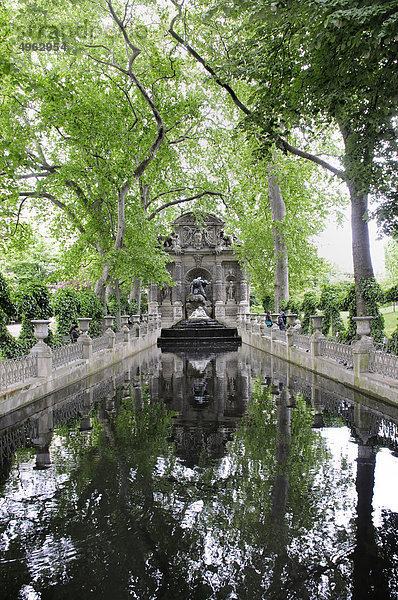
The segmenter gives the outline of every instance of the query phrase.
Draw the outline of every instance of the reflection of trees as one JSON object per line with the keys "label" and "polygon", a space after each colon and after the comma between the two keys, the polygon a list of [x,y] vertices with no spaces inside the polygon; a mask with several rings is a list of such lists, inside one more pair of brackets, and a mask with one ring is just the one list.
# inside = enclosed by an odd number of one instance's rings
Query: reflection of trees
{"label": "reflection of trees", "polygon": [[[390,595],[386,566],[389,571],[392,565],[382,556],[376,540],[376,532],[372,518],[372,505],[376,456],[374,449],[369,445],[360,443],[358,449],[356,487],[358,495],[356,525],[356,545],[353,555],[353,600],[388,600],[394,596]],[[394,548],[397,548],[396,539]],[[391,550],[388,543],[387,548]]]}
{"label": "reflection of trees", "polygon": [[[256,598],[279,599],[346,599],[351,588],[351,564],[346,556],[351,533],[343,527],[335,528],[334,517],[347,500],[352,478],[347,469],[337,476],[337,466],[333,467],[320,434],[311,428],[312,420],[311,410],[299,396],[294,410],[289,408],[284,390],[272,395],[271,390],[256,384],[244,418],[228,445],[227,454],[216,461],[204,456],[201,464],[186,466],[177,458],[169,441],[171,418],[162,402],[150,403],[145,390],[140,401],[135,403],[126,393],[107,398],[92,419],[93,430],[85,433],[79,431],[78,422],[72,429],[58,428],[56,434],[64,439],[50,451],[58,479],[53,489],[45,489],[46,472],[37,473],[40,482],[26,509],[34,520],[19,531],[7,556],[24,557],[25,571],[14,572],[11,565],[1,576],[12,599],[16,598],[23,584],[32,581],[37,590],[44,589],[43,598],[68,599],[72,598],[125,599],[127,590],[140,599],[174,599],[207,600],[234,597],[244,600]],[[393,522],[383,529],[383,543],[394,557]],[[32,556],[42,560],[44,548],[52,568],[41,568],[35,581]]]}

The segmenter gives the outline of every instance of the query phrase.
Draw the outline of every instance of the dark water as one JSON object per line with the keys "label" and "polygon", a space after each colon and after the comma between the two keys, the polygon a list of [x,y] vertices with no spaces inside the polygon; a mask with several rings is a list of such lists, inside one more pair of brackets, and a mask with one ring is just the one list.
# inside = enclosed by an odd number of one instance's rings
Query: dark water
{"label": "dark water", "polygon": [[240,600],[397,599],[398,591],[398,409],[384,405],[263,354],[242,348],[237,352],[204,357],[161,354],[159,350],[140,356],[102,380],[100,376],[90,379],[88,388],[78,386],[0,419],[0,596],[1,600],[74,599],[236,599]]}

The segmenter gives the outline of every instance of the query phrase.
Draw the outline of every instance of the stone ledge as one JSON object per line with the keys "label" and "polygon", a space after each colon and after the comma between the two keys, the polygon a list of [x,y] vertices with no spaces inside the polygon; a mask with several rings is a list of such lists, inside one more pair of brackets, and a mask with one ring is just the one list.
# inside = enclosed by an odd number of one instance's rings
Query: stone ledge
{"label": "stone ledge", "polygon": [[242,338],[242,342],[259,350],[266,352],[286,361],[335,381],[339,382],[360,392],[377,398],[378,399],[398,405],[398,381],[375,373],[365,372],[358,376],[354,374],[353,370],[341,365],[332,359],[321,356],[313,356],[311,353],[297,347],[289,347],[280,340],[275,340],[271,342],[271,338],[248,332],[243,328],[238,327],[238,331]]}
{"label": "stone ledge", "polygon": [[129,343],[122,343],[112,349],[105,349],[94,354],[91,360],[85,359],[80,359],[57,368],[53,370],[51,378],[38,377],[32,378],[5,390],[0,390],[0,416],[6,414],[40,398],[48,395],[98,372],[142,351],[156,344],[157,338],[157,333],[153,332],[143,337],[131,339]]}

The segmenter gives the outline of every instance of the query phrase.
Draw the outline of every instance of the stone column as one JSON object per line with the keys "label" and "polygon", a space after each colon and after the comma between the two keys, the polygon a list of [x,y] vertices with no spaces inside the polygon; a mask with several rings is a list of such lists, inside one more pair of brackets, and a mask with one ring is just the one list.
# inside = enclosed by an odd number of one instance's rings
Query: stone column
{"label": "stone column", "polygon": [[37,363],[38,369],[37,373],[38,377],[50,377],[52,370],[52,353],[51,349],[43,340],[48,337],[48,326],[51,320],[30,320],[34,326],[34,336],[38,341],[36,345],[31,348],[30,353],[36,355],[37,355]]}
{"label": "stone column", "polygon": [[260,323],[260,335],[263,336],[265,335],[266,329],[267,328],[266,323],[266,316],[265,314],[261,314],[259,315]]}
{"label": "stone column", "polygon": [[214,288],[215,291],[214,295],[215,305],[215,318],[225,318],[225,310],[223,288],[223,271],[221,261],[218,259],[216,259],[216,280]]}
{"label": "stone column", "polygon": [[150,284],[149,290],[148,307],[148,313],[151,314],[157,314],[159,305],[157,300],[158,298],[158,286],[155,284]]}
{"label": "stone column", "polygon": [[133,323],[133,336],[137,338],[140,337],[140,315],[138,314],[134,314],[136,315],[132,315]]}
{"label": "stone column", "polygon": [[93,343],[91,338],[88,334],[91,318],[80,318],[78,319],[80,330],[81,328],[82,333],[76,342],[82,344],[82,355],[83,359],[91,359],[92,355],[92,345]]}
{"label": "stone column", "polygon": [[373,340],[369,336],[371,328],[371,321],[374,316],[365,316],[363,317],[355,317],[352,319],[356,322],[357,328],[357,334],[361,337],[358,341],[354,343],[352,347],[354,363],[354,372],[355,376],[359,376],[363,372],[367,372],[369,369],[369,362],[370,354],[374,349]]}
{"label": "stone column", "polygon": [[240,299],[239,306],[239,313],[244,314],[248,313],[250,309],[249,305],[248,292],[248,283],[244,275],[242,273],[242,278],[239,283],[240,283],[239,288],[239,295]]}
{"label": "stone column", "polygon": [[286,331],[286,342],[288,347],[292,347],[294,343],[294,331],[293,327],[289,327]]}
{"label": "stone column", "polygon": [[172,295],[173,303],[178,302],[182,303],[183,300],[182,295],[182,264],[181,259],[175,258],[175,285],[172,290]]}
{"label": "stone column", "polygon": [[123,341],[128,343],[130,340],[130,330],[128,326],[129,316],[130,315],[121,315],[121,329],[124,335],[123,337]]}
{"label": "stone column", "polygon": [[315,330],[311,337],[311,352],[312,356],[321,356],[321,344],[325,337],[321,332],[323,317],[324,319],[324,315],[311,315],[310,317],[312,326]]}
{"label": "stone column", "polygon": [[115,317],[110,315],[106,315],[104,318],[104,329],[105,327],[104,335],[108,337],[108,348],[114,348],[115,344],[115,337],[116,337],[115,333],[112,328]]}

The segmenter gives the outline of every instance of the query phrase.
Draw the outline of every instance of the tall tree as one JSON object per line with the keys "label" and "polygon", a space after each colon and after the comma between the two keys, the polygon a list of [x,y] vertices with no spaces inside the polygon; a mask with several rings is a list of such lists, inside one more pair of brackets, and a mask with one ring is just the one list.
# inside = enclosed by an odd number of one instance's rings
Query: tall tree
{"label": "tall tree", "polygon": [[[211,2],[201,3],[192,2],[193,19],[182,13],[182,7],[171,1],[178,8],[180,17],[185,17],[185,32],[180,35],[176,30],[176,19],[172,23],[170,34],[204,65],[215,81],[227,91],[245,116],[244,124],[248,132],[256,135],[262,140],[264,151],[275,145],[282,150],[319,164],[347,185],[351,200],[352,246],[358,314],[366,314],[367,308],[362,292],[362,282],[374,277],[369,247],[368,218],[368,198],[370,193],[381,193],[388,189],[389,176],[396,161],[396,90],[398,82],[396,29],[398,18],[397,2],[390,0],[336,0],[326,3],[321,0],[312,0],[283,2],[235,0],[215,4]],[[340,132],[344,148],[341,157],[333,161],[314,152],[311,143],[319,137],[320,129],[333,123]],[[242,103],[234,83],[241,80],[248,82],[252,91],[249,103]],[[292,132],[301,131],[298,145],[293,145]],[[191,37],[197,45],[201,54],[190,45]]]}
{"label": "tall tree", "polygon": [[[3,141],[2,171],[4,192],[3,217],[8,229],[17,229],[29,204],[66,244],[68,265],[87,265],[98,278],[97,291],[103,297],[107,282],[138,274],[145,281],[160,281],[166,277],[165,265],[167,258],[158,248],[159,223],[158,216],[171,207],[203,198],[220,196],[205,176],[193,176],[189,182],[183,172],[207,126],[203,94],[191,89],[191,77],[181,73],[173,44],[168,40],[162,44],[161,18],[150,1],[132,6],[108,0],[102,5],[89,2],[73,3],[61,11],[56,3],[38,2],[27,8],[23,2],[10,5],[16,42],[23,26],[33,40],[13,56],[13,70],[4,80],[2,89],[3,115],[0,125]],[[47,46],[40,52],[41,37],[54,30],[56,37],[47,54]],[[75,32],[74,22],[84,19],[91,27]],[[154,18],[155,25],[149,24],[144,8]]]}

